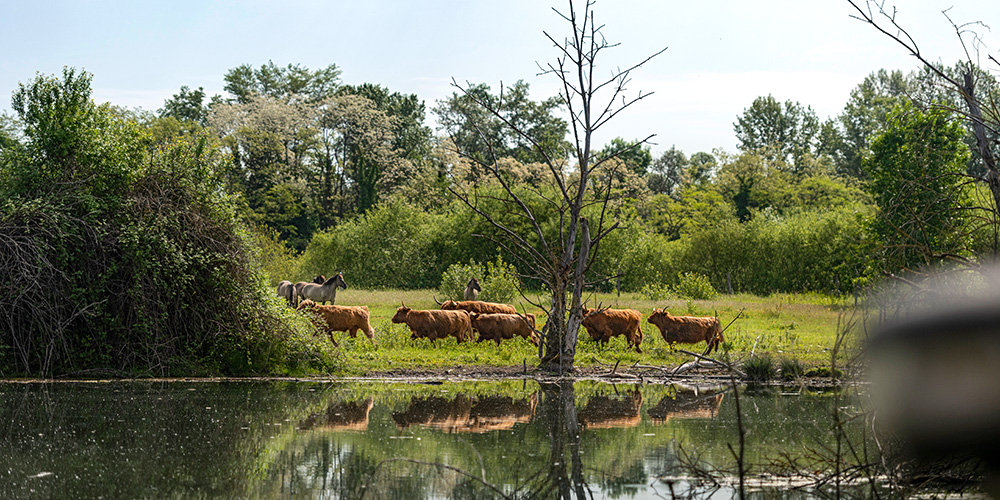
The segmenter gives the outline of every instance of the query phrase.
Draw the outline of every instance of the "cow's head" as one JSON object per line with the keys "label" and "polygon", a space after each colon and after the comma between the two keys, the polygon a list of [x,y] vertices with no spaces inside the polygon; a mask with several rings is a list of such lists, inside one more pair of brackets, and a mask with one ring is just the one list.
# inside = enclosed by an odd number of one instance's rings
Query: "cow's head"
{"label": "cow's head", "polygon": [[411,308],[407,307],[401,301],[401,306],[397,310],[391,320],[392,323],[404,323],[406,319],[408,314],[411,310]]}
{"label": "cow's head", "polygon": [[311,309],[316,305],[315,302],[309,299],[304,299],[306,300],[301,301],[297,307],[296,308],[297,312],[298,311],[306,309]]}
{"label": "cow's head", "polygon": [[653,312],[650,315],[647,320],[648,323],[653,324],[658,326],[664,322],[664,320],[670,316],[666,309],[662,309],[662,310],[654,308]]}
{"label": "cow's head", "polygon": [[441,309],[444,310],[454,310],[459,309],[456,302],[452,300],[447,300],[442,303],[441,304]]}

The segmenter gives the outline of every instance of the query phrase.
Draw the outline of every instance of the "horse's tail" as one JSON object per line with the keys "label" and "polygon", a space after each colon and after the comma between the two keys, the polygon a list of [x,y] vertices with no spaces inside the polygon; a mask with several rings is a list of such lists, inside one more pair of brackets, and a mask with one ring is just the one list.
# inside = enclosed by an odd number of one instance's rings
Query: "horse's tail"
{"label": "horse's tail", "polygon": [[288,295],[287,299],[289,304],[294,308],[297,307],[296,294],[295,285],[290,285],[287,287],[288,291]]}

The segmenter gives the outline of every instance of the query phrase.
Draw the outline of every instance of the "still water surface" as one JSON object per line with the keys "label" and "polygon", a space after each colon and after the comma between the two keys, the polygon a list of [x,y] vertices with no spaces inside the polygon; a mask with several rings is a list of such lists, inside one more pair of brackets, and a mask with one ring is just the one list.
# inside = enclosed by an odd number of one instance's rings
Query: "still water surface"
{"label": "still water surface", "polygon": [[[239,498],[406,499],[435,498],[667,498],[694,493],[704,497],[731,498],[733,487],[696,480],[699,470],[736,470],[732,448],[739,449],[734,396],[726,387],[666,385],[614,385],[587,381],[556,383],[516,380],[497,382],[404,383],[400,382],[206,382],[0,383],[0,498]],[[762,464],[788,453],[802,455],[832,445],[831,418],[835,405],[845,405],[830,392],[770,389],[739,393],[746,433],[746,462]]]}

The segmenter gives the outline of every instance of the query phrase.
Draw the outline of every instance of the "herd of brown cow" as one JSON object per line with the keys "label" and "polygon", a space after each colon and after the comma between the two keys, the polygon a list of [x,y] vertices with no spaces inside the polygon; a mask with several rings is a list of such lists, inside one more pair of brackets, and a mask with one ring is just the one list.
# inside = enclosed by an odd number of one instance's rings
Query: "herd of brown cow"
{"label": "herd of brown cow", "polygon": [[[397,324],[406,324],[411,331],[411,338],[426,338],[432,340],[454,337],[458,343],[471,339],[478,332],[477,342],[492,340],[500,345],[501,341],[519,336],[532,342],[536,346],[540,343],[535,314],[519,314],[513,305],[472,300],[459,301],[445,300],[439,310],[415,310],[404,305],[399,307],[390,322]],[[647,322],[656,326],[667,343],[692,343],[706,342],[706,354],[716,350],[724,340],[718,317],[673,316],[665,310],[654,309]],[[594,341],[606,343],[616,336],[622,336],[628,345],[641,353],[640,345],[644,337],[641,327],[643,314],[633,309],[585,309],[582,325]],[[317,329],[327,333],[334,344],[333,332],[339,331],[348,332],[353,339],[360,330],[371,340],[374,336],[367,306],[354,306],[322,305],[302,295],[303,300],[297,304],[296,310],[307,313]],[[298,287],[288,282],[282,282],[278,289],[279,296],[290,297],[294,292],[289,292],[287,287]],[[343,283],[343,277],[338,273],[339,283]],[[473,279],[466,290],[473,287]]]}

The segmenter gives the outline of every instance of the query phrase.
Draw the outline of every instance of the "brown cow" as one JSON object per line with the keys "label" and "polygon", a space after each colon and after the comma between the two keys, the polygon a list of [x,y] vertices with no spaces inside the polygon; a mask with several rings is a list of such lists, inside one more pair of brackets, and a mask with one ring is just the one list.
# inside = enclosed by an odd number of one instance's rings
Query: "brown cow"
{"label": "brown cow", "polygon": [[634,346],[637,352],[641,353],[640,345],[644,335],[641,329],[642,314],[638,311],[630,309],[617,310],[609,309],[601,311],[596,309],[583,308],[584,318],[581,324],[588,332],[593,339],[606,343],[613,337],[621,335],[626,339],[628,345]]}
{"label": "brown cow", "polygon": [[438,302],[442,310],[464,310],[470,312],[474,312],[482,314],[516,314],[516,310],[514,306],[506,304],[478,301],[459,301],[447,300],[444,302]]}
{"label": "brown cow", "polygon": [[471,333],[471,323],[468,312],[461,310],[413,310],[403,304],[391,319],[392,323],[404,323],[410,328],[412,333],[411,338],[425,337],[431,340],[442,339],[453,335],[459,343],[466,339],[466,333]]}
{"label": "brown cow", "polygon": [[477,342],[488,340],[494,340],[499,346],[501,339],[511,339],[515,336],[520,336],[531,341],[536,347],[540,341],[535,333],[536,318],[534,314],[519,315],[515,314],[482,314],[473,312],[469,314],[472,328],[480,333]]}
{"label": "brown cow", "polygon": [[648,322],[658,327],[664,340],[669,343],[695,343],[705,340],[707,345],[705,354],[709,354],[719,346],[724,340],[721,330],[719,317],[672,316],[665,310],[654,309],[652,314],[648,317]]}
{"label": "brown cow", "polygon": [[358,329],[363,331],[369,340],[374,337],[374,331],[369,322],[369,310],[367,306],[352,306],[320,305],[306,298],[299,305],[296,310],[309,312],[314,325],[328,333],[332,342],[337,345],[331,334],[335,331],[347,331],[352,338],[356,337]]}

